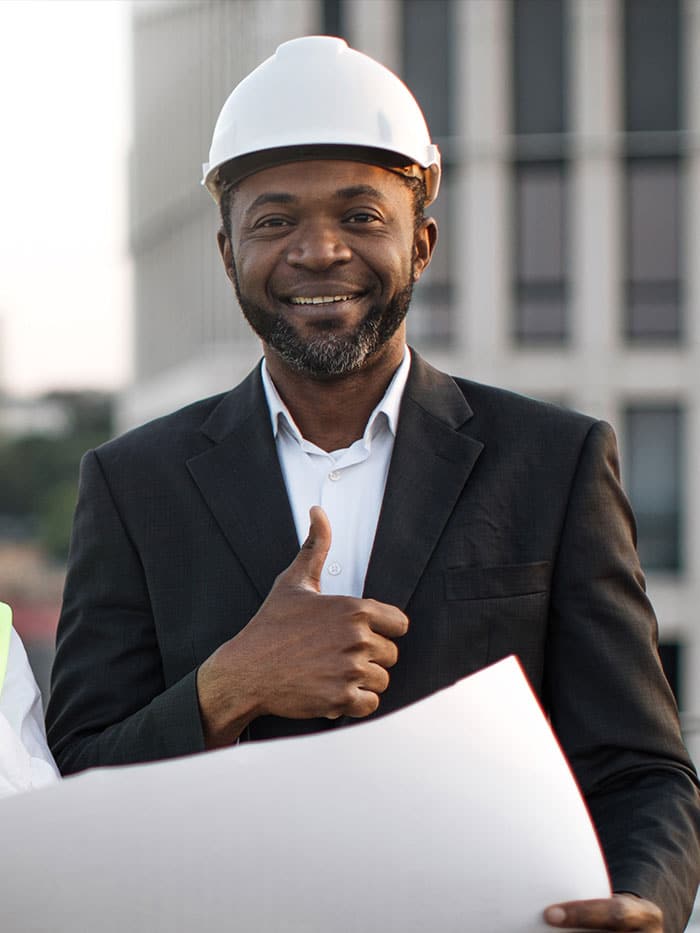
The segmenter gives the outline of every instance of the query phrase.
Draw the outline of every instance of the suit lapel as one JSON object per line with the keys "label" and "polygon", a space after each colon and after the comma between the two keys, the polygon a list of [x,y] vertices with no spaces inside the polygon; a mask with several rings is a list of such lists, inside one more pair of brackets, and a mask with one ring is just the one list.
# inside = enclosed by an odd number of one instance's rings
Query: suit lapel
{"label": "suit lapel", "polygon": [[217,444],[211,449],[187,461],[187,467],[222,531],[262,598],[267,595],[277,575],[289,565],[297,553],[299,545],[279,463],[258,367],[246,380],[223,398],[202,427],[202,432]]}
{"label": "suit lapel", "polygon": [[[402,403],[398,429],[383,502],[365,584],[365,596],[405,608],[480,453],[483,445],[459,430],[473,413],[454,380],[432,368],[414,352],[411,370]],[[291,563],[300,547],[279,463],[258,367],[245,381],[225,396],[201,428],[216,446],[187,461],[187,467],[226,538],[262,598],[267,595],[277,575]]]}
{"label": "suit lapel", "polygon": [[473,414],[462,393],[451,378],[433,369],[414,352],[411,370],[402,403],[396,439],[382,507],[365,583],[364,595],[405,609],[484,444],[458,431]]}

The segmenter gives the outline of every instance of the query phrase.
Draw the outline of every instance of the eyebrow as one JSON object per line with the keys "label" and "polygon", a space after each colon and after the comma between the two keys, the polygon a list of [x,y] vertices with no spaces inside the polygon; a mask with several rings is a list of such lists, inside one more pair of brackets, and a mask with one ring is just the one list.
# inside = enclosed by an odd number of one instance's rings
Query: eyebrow
{"label": "eyebrow", "polygon": [[[246,211],[246,216],[257,209],[268,204],[294,204],[299,202],[299,198],[287,192],[268,192],[260,195],[256,198]],[[339,189],[333,196],[338,200],[350,200],[354,198],[364,196],[382,201],[386,199],[379,190],[369,185],[361,184]]]}
{"label": "eyebrow", "polygon": [[291,194],[284,192],[270,192],[259,195],[247,209],[246,216],[256,209],[267,204],[289,204],[298,202],[298,198]]}
{"label": "eyebrow", "polygon": [[336,198],[347,200],[362,196],[367,196],[381,201],[385,201],[385,197],[380,191],[373,187],[368,185],[362,184],[343,188],[336,192]]}

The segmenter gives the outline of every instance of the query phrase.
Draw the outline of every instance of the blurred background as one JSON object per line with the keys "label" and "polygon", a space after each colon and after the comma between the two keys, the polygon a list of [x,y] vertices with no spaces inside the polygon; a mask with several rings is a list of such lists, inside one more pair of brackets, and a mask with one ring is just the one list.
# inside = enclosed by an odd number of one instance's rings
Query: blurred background
{"label": "blurred background", "polygon": [[103,439],[192,400],[233,386],[260,355],[227,286],[216,248],[217,211],[198,181],[217,113],[234,84],[286,39],[316,32],[341,36],[398,72],[415,92],[443,154],[446,175],[434,213],[442,231],[438,254],[416,295],[409,317],[411,342],[436,366],[607,418],[619,434],[624,480],[637,514],[640,553],[659,618],[663,662],[681,708],[691,751],[700,752],[700,128],[700,37],[700,0],[135,0],[19,0],[0,3],[0,67],[4,145],[0,157],[0,599],[11,603],[39,682],[46,689],[81,452]]}

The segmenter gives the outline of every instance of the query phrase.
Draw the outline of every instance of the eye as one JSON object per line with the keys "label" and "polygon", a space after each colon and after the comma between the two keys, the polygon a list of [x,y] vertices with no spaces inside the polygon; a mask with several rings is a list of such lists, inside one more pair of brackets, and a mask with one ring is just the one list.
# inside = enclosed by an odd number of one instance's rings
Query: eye
{"label": "eye", "polygon": [[346,222],[360,225],[369,224],[380,221],[380,217],[376,213],[366,210],[356,210],[345,217]]}
{"label": "eye", "polygon": [[279,228],[285,227],[291,225],[290,219],[279,215],[274,215],[261,218],[253,223],[253,229],[256,230],[260,229]]}

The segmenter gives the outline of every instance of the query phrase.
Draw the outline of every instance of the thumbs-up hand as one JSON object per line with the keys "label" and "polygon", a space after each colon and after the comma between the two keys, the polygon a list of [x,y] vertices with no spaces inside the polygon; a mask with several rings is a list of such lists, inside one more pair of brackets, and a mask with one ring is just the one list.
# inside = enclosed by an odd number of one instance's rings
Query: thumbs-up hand
{"label": "thumbs-up hand", "polygon": [[369,599],[320,594],[321,573],[331,544],[331,528],[327,517],[320,507],[311,508],[309,534],[293,562],[278,577],[258,612],[238,635],[222,645],[198,670],[197,683],[200,711],[207,747],[229,745],[253,718],[270,714],[290,718],[338,717],[344,715],[363,718],[376,710],[389,682],[388,670],[397,662],[398,650],[393,640],[407,632],[408,619],[398,608]]}
{"label": "thumbs-up hand", "polygon": [[313,506],[310,511],[310,525],[307,537],[293,562],[280,576],[278,580],[284,578],[286,582],[320,593],[321,583],[321,575],[331,544],[331,527],[325,512],[318,506]]}

